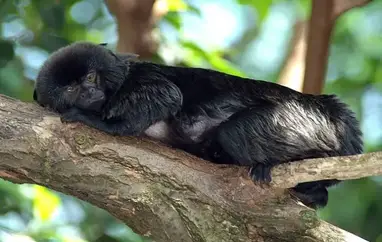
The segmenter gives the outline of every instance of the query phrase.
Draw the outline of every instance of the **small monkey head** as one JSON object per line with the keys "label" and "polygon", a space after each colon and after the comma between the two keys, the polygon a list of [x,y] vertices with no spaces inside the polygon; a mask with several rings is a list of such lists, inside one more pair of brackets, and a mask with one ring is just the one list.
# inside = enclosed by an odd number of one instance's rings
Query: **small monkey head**
{"label": "small monkey head", "polygon": [[95,44],[84,42],[78,42],[62,48],[53,53],[43,65],[38,74],[33,95],[34,100],[42,106],[46,106],[58,112],[62,112],[73,107],[91,111],[100,112],[103,106],[112,95],[119,90],[125,79],[129,70],[129,59],[137,56],[133,55],[124,55],[123,58],[105,47],[105,44]]}

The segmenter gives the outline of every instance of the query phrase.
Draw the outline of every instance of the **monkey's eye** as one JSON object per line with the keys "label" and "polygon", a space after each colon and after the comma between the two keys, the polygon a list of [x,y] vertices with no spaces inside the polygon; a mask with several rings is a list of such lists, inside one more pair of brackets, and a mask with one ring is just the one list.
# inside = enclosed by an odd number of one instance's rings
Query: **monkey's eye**
{"label": "monkey's eye", "polygon": [[87,74],[86,79],[88,82],[95,82],[96,80],[96,76],[95,72],[90,72],[92,73]]}
{"label": "monkey's eye", "polygon": [[72,92],[76,89],[72,86],[68,86],[70,87],[67,87],[67,91],[70,92]]}

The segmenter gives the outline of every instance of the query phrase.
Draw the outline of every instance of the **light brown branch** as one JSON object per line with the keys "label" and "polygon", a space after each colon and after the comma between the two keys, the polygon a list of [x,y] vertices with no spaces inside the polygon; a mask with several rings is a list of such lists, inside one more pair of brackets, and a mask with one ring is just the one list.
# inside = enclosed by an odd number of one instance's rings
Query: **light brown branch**
{"label": "light brown branch", "polygon": [[[263,189],[253,184],[247,177],[247,169],[242,167],[215,165],[182,152],[171,149],[150,140],[127,137],[113,137],[80,124],[62,124],[56,115],[46,111],[34,104],[28,104],[0,95],[0,177],[18,183],[36,183],[64,193],[78,197],[108,211],[134,229],[138,233],[148,235],[158,242],[167,241],[327,241],[347,241],[347,232],[319,220],[315,212],[297,203],[284,189],[272,188]],[[292,173],[282,172],[282,165],[272,171],[275,183],[288,182]],[[294,174],[302,176],[304,164],[298,164]],[[306,166],[317,170],[320,166],[313,161]],[[342,177],[346,176],[336,168],[336,172]],[[375,163],[377,157],[371,157]],[[317,172],[321,176],[326,172]],[[352,241],[364,241],[359,238]],[[307,179],[313,178],[310,174]],[[330,168],[325,168],[328,173]]]}
{"label": "light brown branch", "polygon": [[382,152],[376,152],[372,153],[368,153],[360,155],[337,157],[313,159],[306,160],[280,165],[272,169],[272,186],[288,188],[295,186],[299,183],[313,181],[329,179],[333,179],[346,180],[362,178],[368,176],[373,176],[382,175]]}
{"label": "light brown branch", "polygon": [[138,54],[142,58],[146,59],[151,58],[156,51],[158,46],[157,40],[155,38],[153,31],[156,22],[166,13],[166,9],[163,9],[155,5],[156,0],[105,0],[109,10],[116,18],[118,33],[117,51],[134,53]]}
{"label": "light brown branch", "polygon": [[280,84],[301,92],[302,91],[304,76],[305,65],[306,47],[306,32],[307,26],[306,22],[302,21],[298,21],[295,25],[294,34],[291,45],[291,50],[288,55],[285,63],[280,75],[278,82]]}
{"label": "light brown branch", "polygon": [[370,0],[335,0],[335,4],[334,8],[333,17],[335,19],[342,15],[344,13],[351,9],[356,7],[360,7],[370,2]]}

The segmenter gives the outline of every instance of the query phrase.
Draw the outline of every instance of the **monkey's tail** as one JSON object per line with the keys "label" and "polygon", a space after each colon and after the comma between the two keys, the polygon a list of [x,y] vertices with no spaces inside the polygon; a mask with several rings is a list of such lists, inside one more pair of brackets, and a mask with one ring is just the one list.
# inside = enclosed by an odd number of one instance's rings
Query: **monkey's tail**
{"label": "monkey's tail", "polygon": [[292,196],[294,196],[304,204],[309,207],[315,209],[326,206],[328,201],[328,194],[327,187],[331,186],[340,182],[339,180],[321,180],[323,181],[318,181],[302,183],[299,184],[293,188],[289,189]]}
{"label": "monkey's tail", "polygon": [[333,152],[330,156],[339,156],[354,155],[363,153],[363,141],[362,137],[363,135],[361,130],[359,121],[356,119],[355,114],[349,107],[348,105],[344,103],[335,95],[319,95],[318,97],[327,111],[329,116],[332,120],[335,125],[336,129],[336,135],[341,142],[341,147],[337,150]]}
{"label": "monkey's tail", "polygon": [[[315,98],[321,103],[323,108],[321,111],[325,113],[331,120],[335,126],[336,130],[333,130],[335,133],[340,145],[335,150],[322,152],[323,153],[318,152],[311,158],[326,157],[341,156],[354,155],[363,153],[363,145],[362,134],[358,120],[355,117],[355,113],[335,95],[320,95]],[[296,187],[289,189],[291,193],[307,206],[315,209],[317,208],[326,206],[328,201],[328,193],[327,188],[340,182],[340,180],[325,180],[302,183],[298,184]]]}

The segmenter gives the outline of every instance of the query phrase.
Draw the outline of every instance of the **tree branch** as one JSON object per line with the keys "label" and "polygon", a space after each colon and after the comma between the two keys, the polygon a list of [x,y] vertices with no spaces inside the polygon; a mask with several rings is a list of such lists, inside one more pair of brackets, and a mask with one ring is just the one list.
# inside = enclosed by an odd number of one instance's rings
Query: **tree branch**
{"label": "tree branch", "polygon": [[104,0],[110,12],[115,16],[117,24],[118,34],[118,39],[117,48],[118,52],[129,52],[139,54],[141,58],[149,59],[156,51],[158,45],[153,33],[153,29],[157,21],[165,14],[167,10],[163,8],[158,4],[155,4],[156,0]]}
{"label": "tree branch", "polygon": [[323,88],[326,72],[331,33],[334,26],[334,20],[333,16],[335,0],[312,0],[312,12],[308,30],[307,45],[306,64],[304,78],[303,93],[320,94]]}
{"label": "tree branch", "polygon": [[[156,142],[141,138],[123,137],[114,137],[80,124],[62,124],[56,114],[48,112],[35,104],[28,104],[0,95],[0,177],[18,183],[35,183],[80,198],[108,211],[142,235],[148,235],[156,241],[299,241],[304,237],[304,241],[347,241],[348,236],[353,236],[358,242],[363,240],[336,227],[319,220],[314,211],[296,202],[286,190],[275,187],[261,188],[253,184],[247,176],[247,168],[212,164],[180,151],[168,148]],[[287,182],[291,185],[300,180],[312,180],[337,175],[342,178],[368,176],[364,172],[376,173],[381,171],[381,164],[376,163],[381,157],[380,152],[361,156],[342,158],[321,159],[287,165],[281,165],[272,170],[273,181],[274,186],[284,187]],[[349,161],[360,163],[350,168]],[[371,172],[369,167],[374,164],[374,168]]]}
{"label": "tree branch", "polygon": [[299,161],[280,165],[272,169],[272,186],[287,188],[293,187],[299,183],[313,181],[329,179],[333,179],[346,180],[362,178],[364,177],[382,175],[382,152],[375,152],[373,153],[368,153],[360,155],[325,158],[319,158]]}
{"label": "tree branch", "polygon": [[336,19],[349,10],[367,4],[371,0],[312,0],[312,12],[309,24],[303,20],[296,23],[291,49],[284,66],[280,74],[279,84],[283,85],[304,93],[321,94],[325,81],[330,40],[332,31],[335,25]]}
{"label": "tree branch", "polygon": [[309,24],[307,42],[306,66],[305,71],[303,88],[301,92],[315,94],[320,94],[324,86],[328,59],[329,47],[332,31],[335,25],[335,20],[342,14],[352,8],[361,6],[369,2],[368,0],[312,0],[312,12]]}
{"label": "tree branch", "polygon": [[285,63],[280,75],[278,82],[280,84],[301,92],[303,87],[304,82],[305,60],[307,44],[306,41],[307,23],[304,21],[298,21],[295,25],[294,29],[294,33],[291,44],[291,50],[288,55],[286,59]]}

